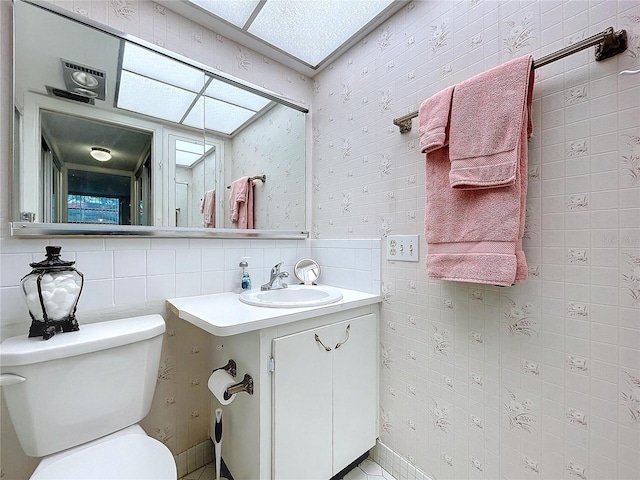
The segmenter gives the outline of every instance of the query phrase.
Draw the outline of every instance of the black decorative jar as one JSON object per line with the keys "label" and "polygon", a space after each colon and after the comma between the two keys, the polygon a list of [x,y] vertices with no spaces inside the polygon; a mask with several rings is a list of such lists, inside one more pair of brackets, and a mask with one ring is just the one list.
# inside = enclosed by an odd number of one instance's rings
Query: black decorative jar
{"label": "black decorative jar", "polygon": [[40,262],[29,263],[33,270],[21,279],[21,289],[26,301],[32,321],[28,337],[42,337],[45,341],[54,336],[56,332],[66,332],[79,330],[79,326],[75,317],[75,312],[84,282],[82,273],[74,268],[75,261],[65,261],[60,258],[61,246],[46,246],[46,259]]}

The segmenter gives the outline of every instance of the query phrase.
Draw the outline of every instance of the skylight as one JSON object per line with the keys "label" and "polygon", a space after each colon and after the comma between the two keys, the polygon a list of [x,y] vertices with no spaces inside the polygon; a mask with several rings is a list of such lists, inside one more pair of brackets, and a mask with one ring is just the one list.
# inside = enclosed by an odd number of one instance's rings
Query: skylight
{"label": "skylight", "polygon": [[181,140],[176,140],[175,144],[176,166],[191,167],[201,159],[213,149],[215,145],[203,144]]}
{"label": "skylight", "polygon": [[168,57],[131,43],[125,42],[119,81],[116,107],[171,122],[231,135],[271,103],[269,99],[252,93],[207,74],[200,70]]}
{"label": "skylight", "polygon": [[254,11],[259,5],[259,0],[235,0],[231,1],[209,0],[191,0],[192,3],[200,6],[211,13],[230,22],[241,29],[244,26]]}
{"label": "skylight", "polygon": [[390,0],[237,0],[230,1],[212,0],[185,0],[255,38],[291,56],[315,69],[342,46],[369,26],[386,18],[406,2]]}

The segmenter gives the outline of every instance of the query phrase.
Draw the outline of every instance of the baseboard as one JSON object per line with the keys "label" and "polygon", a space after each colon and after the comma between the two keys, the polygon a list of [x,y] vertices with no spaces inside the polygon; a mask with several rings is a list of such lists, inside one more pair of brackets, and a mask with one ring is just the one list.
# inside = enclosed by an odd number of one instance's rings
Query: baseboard
{"label": "baseboard", "polygon": [[396,453],[388,447],[378,440],[375,446],[370,452],[370,457],[386,471],[392,475],[397,480],[436,480],[434,476],[429,475],[422,471],[406,459]]}
{"label": "baseboard", "polygon": [[198,469],[212,462],[212,441],[209,439],[190,448],[186,451],[174,456],[177,468],[177,475],[179,479]]}

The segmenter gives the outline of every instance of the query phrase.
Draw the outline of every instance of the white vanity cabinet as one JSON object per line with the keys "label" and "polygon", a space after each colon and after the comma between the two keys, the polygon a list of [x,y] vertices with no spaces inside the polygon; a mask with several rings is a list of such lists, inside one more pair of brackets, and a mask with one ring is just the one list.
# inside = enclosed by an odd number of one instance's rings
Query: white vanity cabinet
{"label": "white vanity cabinet", "polygon": [[222,367],[232,358],[237,364],[237,381],[248,373],[255,383],[253,396],[241,391],[230,404],[222,406],[211,394],[211,412],[220,407],[223,412],[222,457],[234,478],[242,480],[328,480],[374,446],[378,433],[378,325],[380,296],[341,288],[343,299],[325,306],[301,308],[262,308],[241,303],[237,294],[228,293],[168,300],[171,312],[211,334],[211,369]]}
{"label": "white vanity cabinet", "polygon": [[276,338],[272,342],[272,353],[274,361],[273,384],[273,478],[280,480],[329,479],[375,445],[377,434],[377,338],[376,315],[370,314]]}

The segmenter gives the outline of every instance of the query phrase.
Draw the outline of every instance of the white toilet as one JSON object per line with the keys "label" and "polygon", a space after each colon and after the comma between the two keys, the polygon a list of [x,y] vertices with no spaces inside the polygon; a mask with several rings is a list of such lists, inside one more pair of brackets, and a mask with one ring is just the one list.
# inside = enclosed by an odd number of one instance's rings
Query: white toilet
{"label": "white toilet", "polygon": [[137,423],[149,413],[156,383],[165,323],[159,314],[84,325],[76,332],[60,333],[48,340],[24,336],[9,338],[0,344],[0,380],[11,418],[24,452],[29,456],[44,457],[30,479],[46,479],[173,480],[177,479],[176,466],[172,454],[164,444],[148,436]]}

